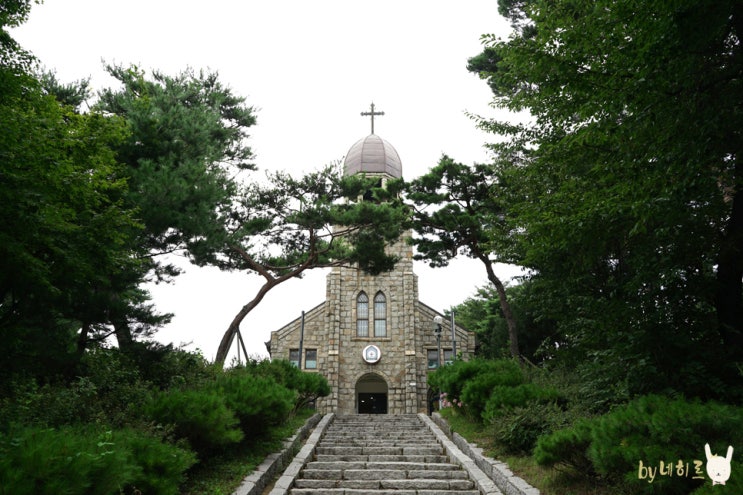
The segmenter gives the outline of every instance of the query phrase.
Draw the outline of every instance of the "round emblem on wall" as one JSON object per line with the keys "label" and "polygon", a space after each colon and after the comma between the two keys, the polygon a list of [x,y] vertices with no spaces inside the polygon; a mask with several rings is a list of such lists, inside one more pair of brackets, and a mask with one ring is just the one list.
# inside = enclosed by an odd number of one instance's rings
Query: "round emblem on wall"
{"label": "round emblem on wall", "polygon": [[365,362],[369,364],[375,364],[380,360],[381,356],[381,352],[379,348],[375,345],[369,345],[364,348],[362,352],[362,356]]}

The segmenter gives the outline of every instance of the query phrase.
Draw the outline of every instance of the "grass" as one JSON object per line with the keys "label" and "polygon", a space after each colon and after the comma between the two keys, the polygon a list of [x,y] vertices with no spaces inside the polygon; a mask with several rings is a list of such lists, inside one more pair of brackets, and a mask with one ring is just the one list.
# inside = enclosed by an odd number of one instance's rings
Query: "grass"
{"label": "grass", "polygon": [[315,412],[310,410],[303,410],[285,424],[279,427],[272,429],[263,436],[241,444],[207,459],[203,459],[189,471],[187,480],[181,489],[181,495],[227,495],[233,493],[245,477],[253,471],[270,454],[279,451],[282,447],[282,441],[292,436]]}
{"label": "grass", "polygon": [[539,466],[531,456],[521,456],[505,455],[500,451],[487,427],[483,424],[471,421],[463,415],[454,413],[449,407],[441,411],[442,415],[448,422],[452,429],[471,443],[483,449],[483,454],[507,463],[512,472],[540,490],[542,495],[622,495],[627,493],[620,488],[606,485],[556,469]]}

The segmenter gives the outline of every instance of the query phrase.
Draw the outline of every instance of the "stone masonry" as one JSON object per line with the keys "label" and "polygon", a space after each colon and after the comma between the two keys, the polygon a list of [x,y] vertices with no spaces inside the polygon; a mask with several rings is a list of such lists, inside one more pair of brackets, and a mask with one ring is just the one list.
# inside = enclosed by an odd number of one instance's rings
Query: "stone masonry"
{"label": "stone masonry", "polygon": [[[317,412],[326,413],[351,414],[359,411],[359,393],[363,391],[378,392],[387,395],[387,414],[411,414],[428,411],[429,395],[427,376],[429,372],[428,351],[438,349],[433,329],[433,318],[440,314],[418,300],[418,279],[413,270],[412,249],[404,240],[391,247],[400,260],[393,271],[375,276],[367,275],[355,268],[335,267],[326,278],[326,301],[305,314],[303,350],[317,350],[317,369],[308,369],[303,355],[302,369],[322,373],[331,385],[331,395],[318,401]],[[382,293],[386,300],[386,337],[359,337],[356,332],[357,312],[357,298],[362,291],[372,300],[376,294]],[[272,334],[270,344],[271,357],[289,359],[291,349],[298,349],[301,335],[301,320],[297,319]],[[474,334],[456,326],[457,353],[466,359],[474,354]],[[381,359],[372,365],[364,361],[362,352],[367,345],[376,345],[381,352]],[[450,322],[445,319],[441,336],[442,351],[452,349]],[[374,311],[374,304],[369,302],[370,322],[379,316]]]}

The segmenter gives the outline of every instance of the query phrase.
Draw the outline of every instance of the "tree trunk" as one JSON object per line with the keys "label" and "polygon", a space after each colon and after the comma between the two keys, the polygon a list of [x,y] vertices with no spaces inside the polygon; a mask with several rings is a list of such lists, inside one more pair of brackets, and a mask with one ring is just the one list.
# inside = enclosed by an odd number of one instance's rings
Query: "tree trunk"
{"label": "tree trunk", "polygon": [[739,357],[743,351],[743,190],[740,185],[743,181],[743,158],[737,158],[735,176],[737,180],[737,189],[733,197],[733,203],[730,217],[720,251],[717,275],[717,283],[716,306],[720,336],[727,350],[733,355]]}
{"label": "tree trunk", "polygon": [[77,355],[81,357],[84,353],[87,346],[88,338],[90,331],[90,324],[86,322],[83,322],[81,328],[80,333],[78,337],[77,344]]}
{"label": "tree trunk", "polygon": [[484,264],[486,269],[489,281],[494,285],[498,294],[500,306],[507,324],[509,339],[509,349],[510,353],[513,358],[521,360],[518,342],[518,335],[516,322],[506,295],[505,288],[503,284],[495,274],[492,262],[485,254],[479,253],[478,257]]}
{"label": "tree trunk", "polygon": [[287,278],[283,277],[278,279],[269,279],[261,288],[253,299],[241,309],[233,319],[223,336],[220,342],[215,359],[215,364],[221,367],[223,367],[228,354],[241,323],[246,316],[258,305],[268,292],[268,291]]}
{"label": "tree trunk", "polygon": [[115,334],[117,340],[118,346],[121,351],[125,353],[131,350],[133,346],[134,340],[132,336],[131,330],[127,321],[117,321],[113,323]]}

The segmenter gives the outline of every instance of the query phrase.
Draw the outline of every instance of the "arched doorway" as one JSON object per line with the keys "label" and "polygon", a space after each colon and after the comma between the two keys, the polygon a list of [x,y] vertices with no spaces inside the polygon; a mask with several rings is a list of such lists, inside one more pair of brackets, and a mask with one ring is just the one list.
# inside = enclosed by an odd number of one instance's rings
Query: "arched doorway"
{"label": "arched doorway", "polygon": [[386,381],[380,376],[374,373],[367,373],[360,378],[356,384],[356,394],[357,412],[360,414],[387,414],[388,392],[388,386]]}

